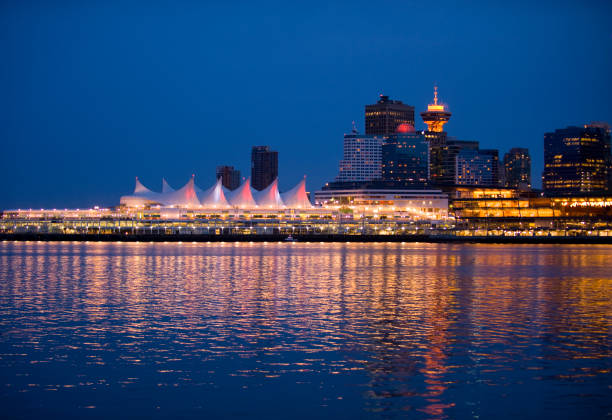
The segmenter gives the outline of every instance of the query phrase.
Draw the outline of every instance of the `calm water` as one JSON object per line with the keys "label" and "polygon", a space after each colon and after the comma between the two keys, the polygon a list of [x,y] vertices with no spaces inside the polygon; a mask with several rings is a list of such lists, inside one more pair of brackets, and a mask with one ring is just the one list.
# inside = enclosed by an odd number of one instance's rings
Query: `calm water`
{"label": "calm water", "polygon": [[413,244],[235,244],[23,243],[1,242],[0,247],[0,402],[3,418],[163,417],[364,418],[599,418],[612,416],[612,247]]}

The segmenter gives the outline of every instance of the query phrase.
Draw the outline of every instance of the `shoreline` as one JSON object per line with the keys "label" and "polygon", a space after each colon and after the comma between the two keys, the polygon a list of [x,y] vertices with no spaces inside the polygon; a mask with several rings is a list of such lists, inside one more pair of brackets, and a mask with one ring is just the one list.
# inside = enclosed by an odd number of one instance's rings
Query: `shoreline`
{"label": "shoreline", "polygon": [[612,236],[470,236],[436,235],[361,235],[327,234],[293,235],[294,241],[287,241],[288,234],[259,234],[243,235],[227,234],[221,235],[211,234],[172,234],[166,235],[156,234],[83,234],[33,233],[0,233],[0,241],[44,241],[49,242],[68,241],[91,242],[285,242],[289,243],[296,242],[411,242],[438,243],[487,243],[510,244],[612,244]]}

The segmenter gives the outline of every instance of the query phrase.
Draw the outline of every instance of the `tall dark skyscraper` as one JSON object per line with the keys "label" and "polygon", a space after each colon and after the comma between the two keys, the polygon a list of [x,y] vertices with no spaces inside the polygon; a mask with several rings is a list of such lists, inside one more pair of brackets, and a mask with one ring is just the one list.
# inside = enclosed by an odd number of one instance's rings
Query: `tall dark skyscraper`
{"label": "tall dark skyscraper", "polygon": [[270,150],[269,146],[255,146],[252,148],[251,161],[251,184],[254,189],[261,191],[270,185],[278,176],[278,152]]}
{"label": "tall dark skyscraper", "polygon": [[422,132],[413,132],[405,133],[397,133],[388,137],[388,138],[382,146],[382,179],[386,181],[392,181],[415,184],[426,184],[429,179],[429,152],[428,142]]}
{"label": "tall dark skyscraper", "polygon": [[233,168],[233,166],[218,166],[216,169],[216,179],[222,178],[222,185],[230,190],[234,190],[240,186],[240,171]]}
{"label": "tall dark skyscraper", "polygon": [[456,170],[455,177],[455,185],[469,185],[487,187],[499,187],[499,164],[498,151],[495,149],[480,149],[462,148],[455,157],[455,166]]}
{"label": "tall dark skyscraper", "polygon": [[504,155],[504,183],[506,187],[519,189],[523,190],[527,190],[531,189],[531,160],[528,149],[524,148],[512,148],[509,152]]}
{"label": "tall dark skyscraper", "polygon": [[558,129],[553,132],[544,134],[544,162],[543,185],[544,192],[549,196],[562,195],[590,195],[606,193],[609,189],[610,151],[611,146],[610,127],[604,123],[594,123],[579,127],[572,126],[564,129]]}
{"label": "tall dark skyscraper", "polygon": [[375,104],[365,105],[365,129],[366,135],[370,135],[383,136],[395,134],[397,127],[401,124],[407,124],[414,126],[415,122],[414,115],[414,106],[406,105],[397,100],[390,100],[388,96],[380,95],[379,101]]}

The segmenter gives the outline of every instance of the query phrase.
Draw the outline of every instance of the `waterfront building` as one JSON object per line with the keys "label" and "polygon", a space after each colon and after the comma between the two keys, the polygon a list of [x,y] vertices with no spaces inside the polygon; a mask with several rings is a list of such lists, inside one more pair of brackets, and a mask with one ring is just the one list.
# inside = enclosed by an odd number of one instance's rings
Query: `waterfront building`
{"label": "waterfront building", "polygon": [[507,187],[523,190],[531,190],[531,160],[528,148],[513,148],[504,155],[503,170],[503,184]]}
{"label": "waterfront building", "polygon": [[269,146],[255,146],[252,148],[251,159],[251,183],[252,187],[259,191],[260,191],[268,187],[278,176],[278,151],[272,151]]}
{"label": "waterfront building", "polygon": [[406,182],[413,184],[426,184],[429,179],[429,143],[422,132],[416,132],[412,126],[404,125],[400,125],[397,132],[387,138],[382,146],[382,179],[386,181]]}
{"label": "waterfront building", "polygon": [[603,123],[594,123],[579,127],[571,126],[564,129],[558,129],[544,135],[544,161],[543,188],[546,195],[551,196],[558,196],[563,195],[570,196],[600,194],[608,191],[610,163],[610,127]]}
{"label": "waterfront building", "polygon": [[348,214],[357,215],[364,213],[374,215],[387,212],[400,213],[415,220],[442,220],[448,218],[448,195],[437,189],[411,188],[382,188],[378,185],[362,185],[362,188],[344,188],[342,184],[328,185],[315,192],[315,204],[324,208],[336,208],[345,209]]}
{"label": "waterfront building", "polygon": [[206,190],[202,190],[195,183],[193,175],[188,182],[181,188],[177,190],[157,192],[153,191],[146,187],[136,178],[134,193],[120,197],[120,206],[129,209],[141,209],[154,207],[163,208],[188,209],[229,209],[234,208],[249,209],[272,208],[276,209],[305,208],[311,207],[305,187],[305,178],[289,191],[282,193],[278,190],[278,178],[274,179],[267,188],[259,192],[251,187],[249,178],[243,184],[233,191],[226,189],[222,184],[222,178],[218,179],[215,184]]}
{"label": "waterfront building", "polygon": [[344,135],[343,152],[343,158],[340,162],[339,167],[339,172],[336,178],[337,182],[369,181],[381,178],[381,147],[383,139],[379,136],[365,135],[360,134],[353,125],[352,133]]}
{"label": "waterfront building", "polygon": [[224,187],[230,190],[234,190],[240,186],[241,177],[240,171],[233,168],[233,166],[218,166],[216,169],[216,179],[221,179]]}
{"label": "waterfront building", "polygon": [[445,189],[448,194],[451,208],[456,220],[458,235],[475,235],[490,234],[494,235],[557,236],[587,235],[596,236],[612,236],[612,196],[572,197],[543,197],[538,194],[520,191],[513,188],[488,188],[469,186],[456,186]]}
{"label": "waterfront building", "polygon": [[365,106],[365,131],[366,135],[377,136],[386,136],[395,133],[397,128],[401,124],[415,125],[414,110],[413,106],[407,105],[398,100],[390,100],[389,97],[381,94],[377,103]]}

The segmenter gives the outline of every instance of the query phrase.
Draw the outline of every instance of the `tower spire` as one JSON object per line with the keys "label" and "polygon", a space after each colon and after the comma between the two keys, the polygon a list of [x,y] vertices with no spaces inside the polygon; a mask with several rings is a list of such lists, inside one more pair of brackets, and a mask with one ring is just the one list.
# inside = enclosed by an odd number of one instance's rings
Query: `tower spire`
{"label": "tower spire", "polygon": [[434,99],[433,104],[429,104],[426,111],[421,113],[422,118],[428,127],[428,131],[437,132],[444,132],[443,126],[451,118],[451,114],[448,110],[447,106],[443,103],[438,104],[438,88],[437,84],[434,84]]}
{"label": "tower spire", "polygon": [[434,86],[434,105],[437,105],[438,103],[438,88],[436,83]]}

